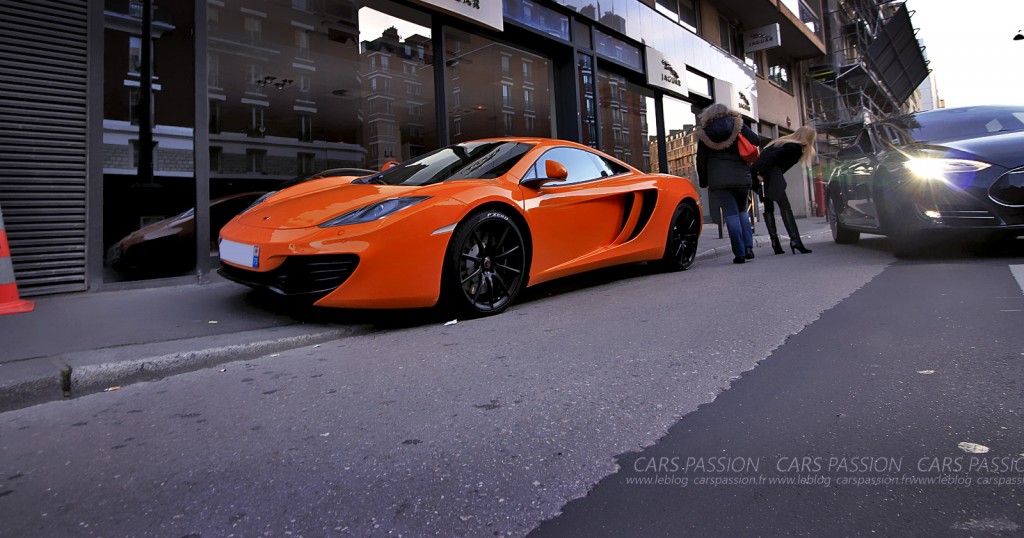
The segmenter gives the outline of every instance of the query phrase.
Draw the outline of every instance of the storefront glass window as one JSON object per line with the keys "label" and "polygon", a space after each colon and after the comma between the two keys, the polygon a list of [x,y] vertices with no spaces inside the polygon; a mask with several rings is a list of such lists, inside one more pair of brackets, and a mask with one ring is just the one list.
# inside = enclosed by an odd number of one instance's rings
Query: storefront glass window
{"label": "storefront glass window", "polygon": [[581,132],[581,143],[597,148],[597,115],[594,63],[592,56],[579,52],[577,69],[579,80],[579,100],[581,108],[580,114],[582,131]]}
{"label": "storefront glass window", "polygon": [[[193,3],[156,0],[148,34],[152,45],[151,55],[144,55],[143,3],[108,0],[105,32],[103,136],[103,241],[105,249],[103,283],[178,276],[194,273],[197,245],[193,219],[196,189],[193,151],[195,56],[192,41]],[[147,88],[143,76],[147,69],[151,71],[152,86]]]}
{"label": "storefront glass window", "polygon": [[[463,31],[447,28],[445,50],[450,52],[445,61],[446,89],[449,93],[448,112],[452,142],[461,142],[475,139],[502,136],[530,136],[553,137],[555,132],[552,116],[552,63],[546,58]],[[502,66],[508,65],[507,73]]]}
{"label": "storefront glass window", "polygon": [[651,171],[650,157],[649,132],[655,126],[648,126],[648,108],[653,106],[653,92],[641,86],[631,83],[623,76],[603,70],[597,70],[597,90],[600,120],[600,150],[605,152],[644,171]]}
{"label": "storefront glass window", "polygon": [[695,133],[696,117],[689,102],[665,96],[663,100],[665,120],[667,153],[668,168],[667,173],[689,178],[696,184],[696,167],[695,163],[696,151],[696,138]]}
{"label": "storefront glass window", "polygon": [[542,6],[531,0],[504,0],[503,5],[504,16],[528,27],[547,34],[568,42],[570,38],[569,29],[569,17],[549,8]]}
{"label": "storefront glass window", "polygon": [[[210,202],[270,191],[323,170],[342,168],[378,169],[390,159],[404,160],[437,148],[432,40],[430,15],[384,0],[329,0],[314,2],[282,2],[278,0],[246,0],[246,16],[231,21],[222,16],[218,25],[209,29],[208,48],[212,73],[208,80],[211,119],[210,146],[219,148],[217,168],[210,171]],[[211,209],[210,242],[215,250],[217,233],[234,213]]]}
{"label": "storefront glass window", "polygon": [[597,43],[596,50],[598,54],[605,57],[619,62],[640,71],[642,67],[641,53],[638,47],[616,38],[598,30],[594,31]]}

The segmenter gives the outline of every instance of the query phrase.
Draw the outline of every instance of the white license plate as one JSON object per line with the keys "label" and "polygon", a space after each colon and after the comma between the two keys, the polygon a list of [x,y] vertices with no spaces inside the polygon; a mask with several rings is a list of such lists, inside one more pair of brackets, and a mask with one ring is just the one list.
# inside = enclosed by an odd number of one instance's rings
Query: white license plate
{"label": "white license plate", "polygon": [[246,267],[255,268],[259,268],[259,247],[235,242],[221,238],[219,245],[219,255],[222,260]]}

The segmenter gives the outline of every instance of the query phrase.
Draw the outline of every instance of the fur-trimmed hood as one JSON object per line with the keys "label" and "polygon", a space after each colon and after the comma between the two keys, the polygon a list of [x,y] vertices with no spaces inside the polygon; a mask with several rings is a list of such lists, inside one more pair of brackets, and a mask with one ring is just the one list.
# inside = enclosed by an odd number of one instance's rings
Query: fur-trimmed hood
{"label": "fur-trimmed hood", "polygon": [[696,135],[709,149],[716,150],[722,150],[732,145],[741,131],[743,124],[739,114],[734,112],[730,112],[723,114],[715,115],[709,118],[705,118],[701,125],[696,130]]}

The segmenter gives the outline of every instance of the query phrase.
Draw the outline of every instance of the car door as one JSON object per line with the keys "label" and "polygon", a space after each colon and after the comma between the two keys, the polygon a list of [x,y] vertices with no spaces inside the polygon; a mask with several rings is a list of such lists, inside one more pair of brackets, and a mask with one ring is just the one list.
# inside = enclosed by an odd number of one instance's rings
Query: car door
{"label": "car door", "polygon": [[859,228],[874,229],[878,227],[877,211],[874,200],[872,184],[878,161],[873,130],[869,127],[864,129],[858,136],[853,145],[841,151],[839,156],[843,163],[837,168],[836,175],[840,179],[841,207],[836,207],[837,215],[843,224]]}
{"label": "car door", "polygon": [[547,183],[535,188],[522,187],[525,213],[533,239],[532,274],[537,276],[585,262],[586,258],[600,254],[619,236],[626,211],[627,197],[632,197],[631,189],[635,187],[628,169],[615,170],[599,156],[580,148],[561,147],[551,149],[541,155],[524,177],[523,181],[545,176],[546,162],[552,160],[562,164],[568,172],[565,182]]}

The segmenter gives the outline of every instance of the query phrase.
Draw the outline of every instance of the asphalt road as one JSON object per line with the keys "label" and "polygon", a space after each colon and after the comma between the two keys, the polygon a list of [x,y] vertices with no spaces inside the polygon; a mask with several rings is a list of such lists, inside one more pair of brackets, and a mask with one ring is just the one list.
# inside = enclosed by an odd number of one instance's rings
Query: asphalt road
{"label": "asphalt road", "polygon": [[[944,307],[916,322],[880,323],[916,301],[906,299],[933,265],[993,266],[984,288],[1012,297],[1013,288],[993,276],[1006,258],[895,264],[880,238],[854,247],[833,245],[822,237],[811,256],[761,256],[752,264],[734,265],[726,258],[704,261],[685,273],[651,275],[634,266],[543,286],[501,316],[446,325],[435,322],[385,330],[65,401],[0,414],[0,535],[6,536],[457,535],[524,535],[549,519],[539,532],[581,534],[661,532],[679,535],[673,514],[685,511],[706,522],[702,532],[759,502],[747,488],[719,491],[748,501],[725,515],[709,489],[636,487],[614,493],[623,462],[649,450],[667,450],[689,421],[703,420],[708,437],[695,454],[722,451],[766,459],[800,449],[808,455],[842,455],[833,443],[850,442],[850,454],[947,454],[947,440],[916,441],[915,431],[933,423],[954,426],[948,437],[1003,447],[987,436],[989,422],[966,416],[969,408],[1019,435],[1007,412],[1020,413],[1020,393],[1005,392],[1017,362],[1003,356],[995,369],[936,359],[902,366],[937,370],[932,376],[895,370],[888,346],[899,344],[915,353],[990,342],[992,334],[1014,334],[987,317],[971,318],[978,336],[966,340],[954,299],[934,299],[915,307]],[[834,333],[800,345],[807,332],[850,315],[879,322],[870,348],[848,350]],[[575,518],[641,499],[661,499],[663,526],[619,513],[618,526],[573,527]],[[779,410],[771,417],[732,422],[718,442],[709,435],[722,420],[703,419],[737,393],[744,411]],[[801,523],[779,515],[793,498],[822,497],[820,490],[794,487],[770,491],[791,498],[763,504],[757,522],[778,515],[780,523],[767,534]],[[859,490],[840,489],[828,507],[853,522],[872,510]],[[883,316],[847,306],[870,292],[876,301],[895,305]],[[938,406],[921,415],[904,404],[926,394]],[[699,496],[701,511],[670,502],[679,494]],[[892,270],[909,275],[874,292],[876,277],[887,281]],[[928,382],[943,387],[937,396],[918,388],[906,393],[899,381],[911,388]],[[849,353],[878,366],[872,370],[838,358]],[[956,300],[970,300],[973,283],[960,286]],[[793,400],[812,388],[821,400]],[[934,327],[950,332],[949,339],[926,335]],[[790,444],[770,445],[772,439],[791,435]],[[857,399],[868,388],[880,399]]]}
{"label": "asphalt road", "polygon": [[[1024,293],[1007,265],[1022,265],[1024,258],[997,259],[925,259],[896,263],[791,340],[709,405],[682,419],[656,446],[619,457],[621,471],[603,480],[584,500],[569,504],[562,516],[544,524],[533,536],[911,536],[1020,536],[1024,523],[1021,508],[1024,497],[1024,364]],[[972,452],[958,446],[966,442],[988,447],[988,453]]]}

